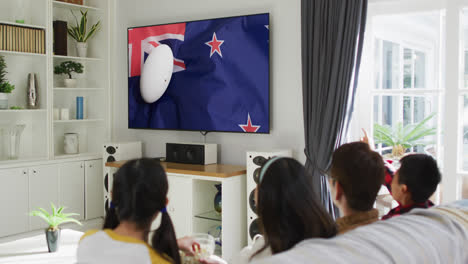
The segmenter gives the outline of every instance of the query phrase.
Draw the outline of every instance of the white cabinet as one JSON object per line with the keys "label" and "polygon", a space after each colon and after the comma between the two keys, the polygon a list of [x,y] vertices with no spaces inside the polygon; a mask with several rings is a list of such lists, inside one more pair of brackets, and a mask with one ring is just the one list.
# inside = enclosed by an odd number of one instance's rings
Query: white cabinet
{"label": "white cabinet", "polygon": [[[222,242],[222,247],[217,247],[215,254],[219,255],[228,260],[235,254],[239,252],[246,244],[246,235],[244,231],[246,228],[246,219],[245,196],[246,188],[245,175],[234,176],[225,178],[175,174],[168,173],[169,189],[168,197],[169,201],[167,209],[172,218],[177,238],[195,233],[211,233],[216,237],[221,229],[220,238]],[[214,211],[214,199],[217,192],[216,185],[221,184],[222,192],[222,211],[220,215]]]}
{"label": "white cabinet", "polygon": [[192,214],[191,216],[192,208],[191,198],[192,196],[192,179],[185,177],[172,175],[168,177],[169,188],[168,195],[168,200],[167,210],[170,216],[174,226],[176,234],[176,237],[181,237],[186,236],[192,234]]}
{"label": "white cabinet", "polygon": [[85,218],[84,212],[84,208],[85,176],[84,161],[78,161],[76,162],[72,162],[64,163],[59,165],[59,178],[60,186],[59,190],[58,190],[60,194],[59,205],[67,208],[63,212],[77,213],[80,216],[75,216],[76,219],[81,220]]}
{"label": "white cabinet", "polygon": [[28,190],[28,171],[24,169],[9,169],[0,171],[0,211],[2,215],[0,218],[0,237],[25,232],[29,229],[29,219],[27,215],[29,211]]}
{"label": "white cabinet", "polygon": [[102,159],[74,161],[28,167],[5,169],[0,170],[0,210],[5,216],[0,218],[0,237],[46,228],[47,224],[41,218],[28,215],[32,210],[36,210],[40,207],[51,212],[51,202],[58,206],[66,206],[65,213],[78,213],[77,219],[81,220],[98,218],[103,216],[103,202]]}
{"label": "white cabinet", "polygon": [[97,160],[85,161],[85,215],[86,219],[92,219],[104,216],[103,215],[104,210],[103,187],[103,173],[102,160]]}
{"label": "white cabinet", "polygon": [[[34,210],[40,207],[50,211],[51,203],[52,201],[55,205],[59,205],[59,192],[58,194],[59,186],[59,169],[57,165],[43,165],[45,166],[40,166],[29,168],[29,206],[30,210]],[[30,216],[30,229],[33,230],[37,229],[46,228],[47,224],[43,220],[38,217]]]}

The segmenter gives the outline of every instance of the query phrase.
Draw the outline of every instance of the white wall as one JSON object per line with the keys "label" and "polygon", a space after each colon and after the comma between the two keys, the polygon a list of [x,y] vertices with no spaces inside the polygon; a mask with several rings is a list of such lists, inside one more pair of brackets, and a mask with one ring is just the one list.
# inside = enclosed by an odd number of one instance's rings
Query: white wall
{"label": "white wall", "polygon": [[263,135],[210,132],[206,137],[206,142],[219,144],[218,162],[229,164],[245,164],[245,151],[250,150],[263,150],[285,148],[293,149],[295,158],[306,161],[303,153],[304,143],[301,78],[300,1],[268,0],[158,0],[134,0],[132,1],[116,1],[115,12],[115,26],[113,78],[114,85],[113,96],[113,140],[119,141],[142,140],[144,145],[144,155],[150,157],[165,156],[165,142],[203,142],[203,136],[198,132],[146,130],[131,130],[127,128],[128,109],[127,104],[127,58],[126,37],[127,27],[148,25],[195,20],[220,17],[270,12],[270,57],[271,128],[270,135]]}

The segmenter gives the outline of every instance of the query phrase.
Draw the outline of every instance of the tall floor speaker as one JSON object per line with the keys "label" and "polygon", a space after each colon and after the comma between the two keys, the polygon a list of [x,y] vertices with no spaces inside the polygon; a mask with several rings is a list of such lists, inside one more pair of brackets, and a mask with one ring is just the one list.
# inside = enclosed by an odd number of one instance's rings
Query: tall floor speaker
{"label": "tall floor speaker", "polygon": [[247,151],[247,181],[246,179],[247,186],[246,191],[247,189],[247,230],[248,244],[251,244],[255,235],[259,233],[258,219],[256,207],[255,196],[255,190],[258,182],[261,166],[267,162],[270,159],[277,156],[290,157],[292,156],[292,150],[278,150],[274,151]]}
{"label": "tall floor speaker", "polygon": [[105,166],[105,162],[111,162],[125,160],[136,159],[142,157],[142,146],[141,142],[123,142],[119,143],[115,142],[111,143],[104,144],[103,160],[104,176],[104,202],[105,200],[104,209],[106,214],[109,207],[111,198],[110,194],[110,190],[112,186],[113,174],[113,169]]}

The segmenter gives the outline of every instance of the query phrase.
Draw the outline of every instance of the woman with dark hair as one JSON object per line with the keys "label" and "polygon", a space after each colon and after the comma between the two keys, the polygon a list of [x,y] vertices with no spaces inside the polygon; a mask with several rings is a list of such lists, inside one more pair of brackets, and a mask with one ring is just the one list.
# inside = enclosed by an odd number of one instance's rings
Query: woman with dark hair
{"label": "woman with dark hair", "polygon": [[[168,187],[168,182],[165,172],[159,162],[151,159],[140,159],[128,161],[114,174],[112,190],[112,202],[105,218],[104,226],[102,231],[89,231],[82,237],[78,248],[77,257],[78,263],[181,263],[178,244],[176,239],[172,222],[166,210]],[[151,238],[152,246],[147,243],[151,225],[159,213],[161,213],[161,221],[160,225]],[[192,243],[184,239],[178,243],[187,244]]]}
{"label": "woman with dark hair", "polygon": [[[240,255],[233,259],[231,263],[245,263],[288,250],[301,241],[311,238],[327,238],[334,237],[337,233],[337,227],[333,219],[323,208],[313,190],[310,176],[306,171],[303,165],[291,158],[277,157],[269,160],[262,166],[256,191],[256,201],[259,224],[262,235],[257,235],[254,239],[254,243],[241,251]],[[202,263],[208,264],[221,263],[221,261],[202,260]]]}

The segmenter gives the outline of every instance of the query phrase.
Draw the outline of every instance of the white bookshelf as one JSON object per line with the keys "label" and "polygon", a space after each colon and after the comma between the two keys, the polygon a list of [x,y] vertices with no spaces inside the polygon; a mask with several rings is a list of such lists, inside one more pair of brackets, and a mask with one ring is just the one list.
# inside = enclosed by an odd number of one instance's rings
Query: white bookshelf
{"label": "white bookshelf", "polygon": [[[100,146],[110,139],[110,70],[110,33],[109,28],[110,22],[109,13],[111,0],[84,0],[84,5],[78,5],[52,0],[0,0],[0,24],[26,27],[45,30],[46,36],[46,54],[41,54],[0,50],[0,55],[4,56],[7,64],[8,80],[15,85],[15,89],[9,97],[9,107],[14,106],[20,107],[24,109],[16,109],[0,110],[0,123],[19,124],[27,125],[21,136],[20,158],[16,160],[6,160],[6,156],[0,152],[0,167],[6,167],[10,164],[23,164],[27,166],[33,161],[47,161],[59,159],[66,161],[71,161],[82,158],[86,159],[90,157],[97,158],[102,155]],[[53,54],[53,21],[58,20],[67,21],[69,26],[76,23],[71,11],[80,18],[80,10],[88,11],[88,26],[101,20],[101,29],[88,42],[88,58],[77,57],[75,40],[68,36],[68,56],[62,56]],[[67,88],[63,86],[63,76],[58,76],[53,73],[55,65],[68,60],[79,62],[84,65],[84,74],[74,75],[78,82],[77,88]],[[76,96],[82,96],[86,98],[87,116],[84,120],[53,120],[54,108],[69,108],[70,118],[75,118]],[[39,109],[27,109],[26,104],[27,77],[29,73],[36,73],[38,84],[38,91]],[[80,153],[76,155],[64,155],[63,150],[64,133],[75,133],[79,134]],[[15,22],[17,6],[23,1],[24,24]],[[0,130],[0,143],[3,138]]]}

